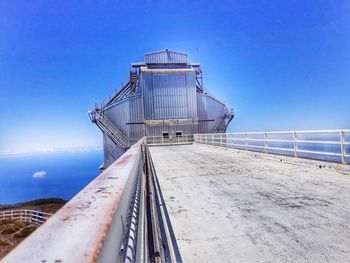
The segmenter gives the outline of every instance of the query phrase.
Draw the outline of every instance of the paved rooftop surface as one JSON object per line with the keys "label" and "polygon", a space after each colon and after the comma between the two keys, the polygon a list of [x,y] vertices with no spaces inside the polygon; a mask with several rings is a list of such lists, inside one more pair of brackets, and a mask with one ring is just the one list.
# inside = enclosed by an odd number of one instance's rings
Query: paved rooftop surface
{"label": "paved rooftop surface", "polygon": [[338,173],[334,170],[322,169],[294,164],[282,163],[276,160],[249,157],[236,153],[231,149],[195,144],[194,145],[151,147],[150,150],[166,203],[180,250],[184,262],[350,262],[350,176]]}

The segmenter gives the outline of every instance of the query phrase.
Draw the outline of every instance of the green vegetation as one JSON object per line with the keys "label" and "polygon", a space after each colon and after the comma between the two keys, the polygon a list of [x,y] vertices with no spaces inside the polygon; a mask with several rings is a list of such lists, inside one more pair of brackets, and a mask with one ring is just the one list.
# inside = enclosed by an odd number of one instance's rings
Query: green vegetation
{"label": "green vegetation", "polygon": [[11,224],[9,225],[1,231],[1,234],[4,235],[11,234],[17,232],[20,228],[14,225],[15,224]]}
{"label": "green vegetation", "polygon": [[19,228],[19,229],[24,227],[30,224],[29,222],[21,221],[18,220],[13,223]]}
{"label": "green vegetation", "polygon": [[10,224],[14,221],[11,219],[4,219],[0,220],[0,226],[7,225],[5,224]]}
{"label": "green vegetation", "polygon": [[35,230],[36,230],[37,227],[32,225],[28,226],[27,226],[21,229],[21,230],[14,234],[14,237],[17,238],[24,238],[28,236]]}
{"label": "green vegetation", "polygon": [[0,248],[1,246],[5,247],[10,245],[10,243],[4,240],[0,239]]}

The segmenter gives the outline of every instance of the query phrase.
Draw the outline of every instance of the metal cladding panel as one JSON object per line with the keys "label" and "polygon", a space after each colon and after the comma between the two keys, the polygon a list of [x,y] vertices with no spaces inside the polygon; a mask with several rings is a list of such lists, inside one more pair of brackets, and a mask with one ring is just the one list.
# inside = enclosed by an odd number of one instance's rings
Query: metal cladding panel
{"label": "metal cladding panel", "polygon": [[[140,94],[134,97],[126,99],[120,102],[113,105],[105,110],[105,115],[118,129],[124,133],[128,140],[129,145],[135,143],[145,135],[145,125],[142,123],[144,122],[142,101],[142,97]],[[107,156],[113,156],[113,154],[105,155],[105,162],[109,162]],[[118,157],[121,155],[118,151]],[[113,161],[117,159],[111,160]]]}
{"label": "metal cladding panel", "polygon": [[128,139],[135,143],[144,136],[145,136],[145,125],[143,124],[144,120],[142,97],[138,96],[129,100],[129,122],[125,125],[129,126],[129,132]]}
{"label": "metal cladding panel", "polygon": [[169,132],[169,135],[173,136],[174,138],[176,130],[177,131],[182,131],[183,136],[184,135],[189,134],[193,134],[197,133],[197,124],[192,124],[194,125],[174,125],[154,126],[146,126],[146,135],[149,136],[162,136],[162,132]]}
{"label": "metal cladding panel", "polygon": [[140,84],[143,92],[144,110],[145,119],[169,119],[193,118],[197,117],[196,88],[195,72],[193,70],[185,72],[176,72],[170,74],[166,73],[141,72]]}
{"label": "metal cladding panel", "polygon": [[145,54],[145,63],[148,64],[187,64],[187,59],[188,55],[184,53],[177,52],[166,50],[162,51],[161,51],[149,53]]}
{"label": "metal cladding panel", "polygon": [[140,95],[136,96],[138,97],[133,97],[128,99],[129,107],[129,122],[143,122],[144,120],[143,113],[142,96]]}
{"label": "metal cladding panel", "polygon": [[225,110],[225,105],[222,103],[206,95],[201,93],[197,93],[197,105],[199,122],[198,127],[198,132],[201,133],[206,133],[211,132],[221,115]]}
{"label": "metal cladding panel", "polygon": [[[127,136],[130,145],[136,142],[145,135],[145,129],[144,124],[132,124],[135,123],[142,123],[143,121],[142,96],[131,98],[123,101],[109,108],[105,112],[105,114],[110,121]],[[104,146],[104,167],[106,168],[122,155],[126,151],[117,145],[105,134],[103,134]]]}
{"label": "metal cladding panel", "polygon": [[129,126],[125,124],[129,122],[130,111],[129,108],[129,100],[124,100],[120,102],[105,110],[105,115],[108,119],[110,121],[122,132],[128,137],[129,135]]}
{"label": "metal cladding panel", "polygon": [[103,133],[103,137],[104,153],[104,168],[106,168],[110,165],[117,159],[125,152],[125,150],[116,145],[105,133]]}
{"label": "metal cladding panel", "polygon": [[129,98],[117,103],[109,108],[105,110],[105,114],[110,121],[120,130],[125,134],[128,139],[139,139],[143,137],[145,133],[144,129],[144,125],[134,124],[135,123],[143,123],[144,119],[143,116],[142,97],[138,95],[137,97]]}

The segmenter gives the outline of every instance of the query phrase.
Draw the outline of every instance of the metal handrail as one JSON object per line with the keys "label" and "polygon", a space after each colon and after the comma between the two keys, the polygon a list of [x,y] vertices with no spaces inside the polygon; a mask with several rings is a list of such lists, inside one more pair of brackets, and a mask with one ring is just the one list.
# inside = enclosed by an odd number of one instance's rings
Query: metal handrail
{"label": "metal handrail", "polygon": [[113,98],[129,83],[129,80],[124,80],[126,81],[122,81],[107,97],[108,98],[105,98],[101,104],[100,108],[102,109],[108,105],[108,104],[112,99]]}
{"label": "metal handrail", "polygon": [[118,159],[91,182],[49,219],[39,230],[34,232],[4,258],[0,261],[5,263],[20,262],[146,262],[181,262],[181,257],[176,256],[176,239],[168,233],[172,232],[167,210],[164,202],[152,162],[147,149],[145,136],[135,144]]}
{"label": "metal handrail", "polygon": [[65,262],[109,262],[116,261],[126,248],[124,246],[126,239],[125,233],[131,219],[131,209],[130,205],[133,200],[133,195],[136,184],[142,172],[142,150],[145,140],[144,138],[135,144],[116,161],[105,170],[68,202],[43,225],[40,227],[39,231],[34,232],[4,258],[1,262],[56,262],[60,261]]}
{"label": "metal handrail", "polygon": [[212,131],[216,132],[220,132],[222,126],[225,121],[228,114],[228,112],[227,108],[224,108],[216,122],[213,128],[212,127]]}
{"label": "metal handrail", "polygon": [[[290,131],[247,132],[227,133],[194,134],[194,141],[198,143],[208,144],[227,147],[270,153],[306,158],[325,160],[329,161],[330,157],[333,161],[345,164],[350,164],[350,148],[346,146],[350,145],[350,129],[344,129],[340,130],[312,130]],[[332,147],[337,150],[331,151],[327,148]],[[278,136],[282,138],[273,138],[274,136]],[[288,138],[283,138],[284,136],[288,136]],[[309,139],[304,137],[313,137]]]}

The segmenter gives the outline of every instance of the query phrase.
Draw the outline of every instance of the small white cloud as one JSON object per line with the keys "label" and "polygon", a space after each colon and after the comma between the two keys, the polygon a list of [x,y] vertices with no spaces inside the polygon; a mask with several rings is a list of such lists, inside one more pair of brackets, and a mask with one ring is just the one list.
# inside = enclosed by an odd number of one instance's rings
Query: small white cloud
{"label": "small white cloud", "polygon": [[35,178],[44,178],[45,177],[47,173],[44,171],[38,171],[34,173],[32,177]]}

